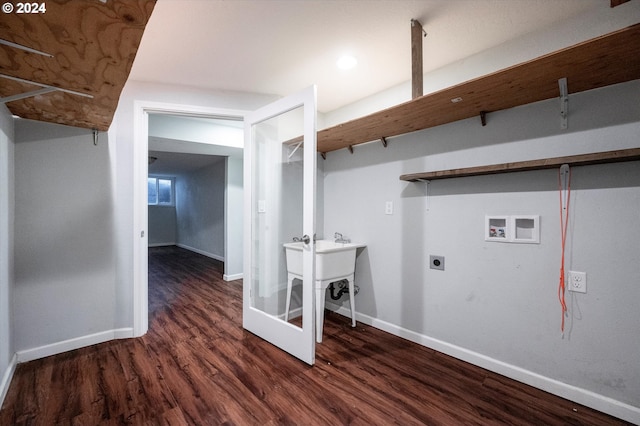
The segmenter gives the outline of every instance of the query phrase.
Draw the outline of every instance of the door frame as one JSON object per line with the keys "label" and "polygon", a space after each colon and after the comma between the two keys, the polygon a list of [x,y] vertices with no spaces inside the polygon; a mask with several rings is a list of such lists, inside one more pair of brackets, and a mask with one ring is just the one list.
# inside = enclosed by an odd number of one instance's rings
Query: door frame
{"label": "door frame", "polygon": [[[133,320],[133,337],[143,336],[148,331],[148,216],[147,193],[148,158],[148,117],[149,113],[172,115],[197,116],[197,117],[239,120],[243,121],[248,111],[242,110],[209,107],[152,101],[136,100],[134,104],[134,118],[133,125],[134,129],[133,164],[133,267],[132,310]],[[225,231],[225,254],[227,251],[228,238]]]}

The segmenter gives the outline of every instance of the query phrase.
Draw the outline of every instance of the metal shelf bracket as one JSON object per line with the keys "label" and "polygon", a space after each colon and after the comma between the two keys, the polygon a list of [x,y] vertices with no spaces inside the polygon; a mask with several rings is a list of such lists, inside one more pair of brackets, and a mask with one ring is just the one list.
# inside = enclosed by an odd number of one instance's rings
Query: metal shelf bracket
{"label": "metal shelf bracket", "polygon": [[560,93],[560,105],[561,125],[561,129],[568,129],[568,96],[567,77],[558,80],[559,87]]}

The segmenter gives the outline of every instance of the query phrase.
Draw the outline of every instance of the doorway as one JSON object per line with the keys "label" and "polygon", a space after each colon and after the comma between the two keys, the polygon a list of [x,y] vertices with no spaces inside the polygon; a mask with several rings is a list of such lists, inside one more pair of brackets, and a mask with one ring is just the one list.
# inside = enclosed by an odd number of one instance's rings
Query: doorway
{"label": "doorway", "polygon": [[[224,120],[242,123],[246,111],[219,109],[214,109],[205,107],[136,101],[134,109],[134,128],[135,140],[133,161],[134,173],[133,191],[134,197],[134,218],[133,263],[134,280],[133,287],[133,336],[143,336],[148,328],[148,233],[149,229],[148,214],[148,201],[149,139],[150,135],[149,120],[151,115],[161,115],[180,118]],[[242,217],[242,157],[227,156],[224,220],[225,224],[224,241],[225,267],[225,279],[236,279],[242,277],[242,222],[235,231],[235,218]],[[222,143],[216,143],[219,139],[208,137],[206,141],[198,142],[202,146],[219,146],[222,151],[233,148],[242,150],[242,146],[226,146]],[[170,135],[169,130],[165,135]],[[171,128],[170,124],[165,127]],[[236,237],[237,232],[241,233]]]}
{"label": "doorway", "polygon": [[[227,185],[231,191],[243,189],[233,181],[227,183],[227,171],[232,172],[242,158],[242,148],[235,147],[242,144],[242,121],[187,117],[162,114],[149,114],[148,211],[148,239],[150,247],[174,245],[220,261],[225,262],[226,256],[224,240],[227,228],[231,238],[239,238],[241,230],[227,225],[225,215]],[[237,278],[242,269],[227,264],[225,278],[229,280]],[[221,139],[226,145],[204,143]]]}

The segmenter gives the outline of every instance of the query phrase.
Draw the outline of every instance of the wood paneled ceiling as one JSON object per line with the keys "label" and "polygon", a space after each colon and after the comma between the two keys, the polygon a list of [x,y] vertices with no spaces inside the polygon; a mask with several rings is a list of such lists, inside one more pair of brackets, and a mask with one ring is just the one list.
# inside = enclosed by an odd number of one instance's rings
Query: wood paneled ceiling
{"label": "wood paneled ceiling", "polygon": [[[122,90],[130,71],[146,25],[154,8],[156,0],[48,0],[44,3],[47,10],[36,13],[3,13],[0,22],[0,39],[10,43],[0,44],[0,84],[0,99],[53,87],[61,89],[6,103],[11,113],[19,117],[105,131],[109,128]],[[13,43],[46,53],[48,56],[16,48]]]}

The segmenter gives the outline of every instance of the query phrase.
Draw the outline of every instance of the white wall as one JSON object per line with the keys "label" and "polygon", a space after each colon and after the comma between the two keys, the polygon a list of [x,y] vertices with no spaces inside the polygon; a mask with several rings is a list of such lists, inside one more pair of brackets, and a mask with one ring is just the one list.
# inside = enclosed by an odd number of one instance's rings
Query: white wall
{"label": "white wall", "polygon": [[225,229],[226,235],[225,240],[226,242],[225,253],[240,253],[240,256],[226,256],[225,263],[224,280],[232,280],[242,278],[243,268],[243,241],[244,237],[243,224],[243,204],[244,200],[243,195],[243,160],[239,158],[226,157],[226,181],[225,204],[225,216],[224,220],[226,225]]}
{"label": "white wall", "polygon": [[113,338],[115,303],[115,277],[112,183],[108,134],[100,133],[98,145],[94,146],[91,130],[18,119],[15,134],[15,285],[13,298],[14,332],[15,350],[26,360],[66,349]]}
{"label": "white wall", "polygon": [[12,360],[14,352],[12,326],[12,305],[11,301],[14,282],[13,268],[14,216],[14,125],[12,116],[4,105],[0,105],[0,407],[1,407],[15,366]]}
{"label": "white wall", "polygon": [[224,245],[225,227],[225,178],[226,174],[224,157],[219,159],[216,163],[189,173],[181,175],[176,178],[176,204],[177,244],[181,246],[213,258],[224,261],[225,257]]}
{"label": "white wall", "polygon": [[[570,96],[569,129],[561,132],[557,99],[490,114],[485,128],[474,118],[390,139],[386,150],[380,143],[357,146],[353,155],[344,150],[329,153],[325,162],[325,233],[339,231],[369,245],[357,262],[356,282],[361,288],[355,300],[360,319],[443,351],[608,412],[640,422],[640,371],[638,367],[640,315],[636,305],[640,297],[640,215],[640,168],[637,162],[574,168],[572,175],[571,213],[566,269],[587,272],[588,294],[567,293],[569,313],[564,339],[560,332],[561,313],[557,293],[560,258],[558,177],[554,170],[433,181],[429,184],[399,181],[400,174],[635,147],[640,147],[640,81]],[[540,214],[541,244],[507,244],[484,241],[483,227],[485,215]],[[445,255],[445,271],[429,270],[428,255]],[[385,201],[394,202],[394,215],[384,215]]]}
{"label": "white wall", "polygon": [[148,243],[150,247],[157,246],[175,245],[177,241],[176,236],[176,206],[164,206],[148,205]]}

